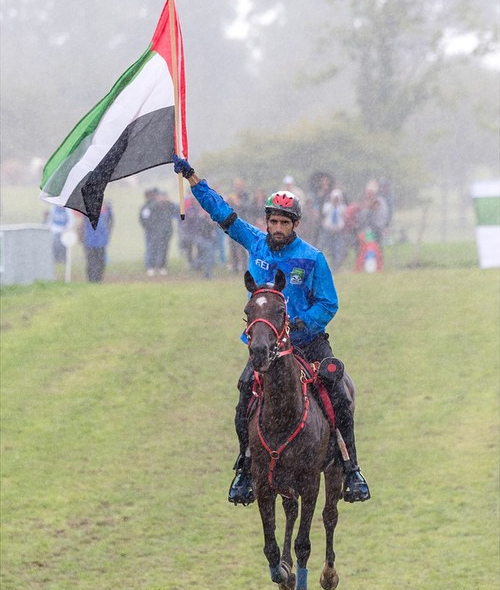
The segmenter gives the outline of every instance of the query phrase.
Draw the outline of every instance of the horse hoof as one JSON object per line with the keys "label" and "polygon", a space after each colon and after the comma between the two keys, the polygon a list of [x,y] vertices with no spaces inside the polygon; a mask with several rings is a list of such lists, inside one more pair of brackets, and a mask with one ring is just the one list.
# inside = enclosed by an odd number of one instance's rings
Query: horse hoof
{"label": "horse hoof", "polygon": [[288,579],[285,583],[281,583],[278,585],[278,589],[281,590],[295,590],[296,578],[296,577],[294,573],[290,573]]}
{"label": "horse hoof", "polygon": [[321,587],[325,590],[335,590],[337,587],[339,582],[339,578],[337,573],[335,567],[329,567],[326,563],[321,574],[320,583]]}
{"label": "horse hoof", "polygon": [[283,590],[287,590],[290,577],[291,573],[291,567],[287,563],[282,561],[278,565],[274,567],[270,567],[271,580],[275,583],[279,585],[280,590],[282,590],[281,586],[283,585]]}
{"label": "horse hoof", "polygon": [[292,573],[292,568],[285,560],[280,562],[281,571],[287,578],[283,577],[282,581],[278,585],[279,590],[295,590],[296,577],[294,573]]}

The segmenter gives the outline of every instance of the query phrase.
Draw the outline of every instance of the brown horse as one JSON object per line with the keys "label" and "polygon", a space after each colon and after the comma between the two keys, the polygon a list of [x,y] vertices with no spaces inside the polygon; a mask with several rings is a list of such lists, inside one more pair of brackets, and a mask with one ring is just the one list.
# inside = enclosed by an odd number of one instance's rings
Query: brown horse
{"label": "brown horse", "polygon": [[[336,588],[339,580],[335,567],[335,554],[333,548],[334,531],[338,520],[337,504],[342,495],[342,469],[332,461],[327,466],[327,455],[331,432],[330,425],[314,397],[310,395],[301,367],[294,355],[290,340],[285,298],[282,292],[286,284],[285,274],[278,269],[273,286],[258,286],[249,271],[245,272],[245,285],[251,296],[245,308],[249,353],[256,377],[255,393],[258,397],[258,406],[249,423],[249,441],[252,460],[252,479],[262,521],[265,542],[264,553],[268,561],[272,581],[278,584],[280,590],[307,590],[307,563],[311,552],[310,531],[320,485],[321,473],[324,472],[326,495],[323,516],[326,538],[326,558],[320,580],[321,587],[327,590]],[[275,535],[276,517],[276,498],[281,495],[286,519],[283,549],[281,554]],[[296,575],[292,571],[291,545],[294,526],[299,510],[299,498],[301,506],[299,530],[294,543],[297,566]],[[352,382],[347,375],[346,384],[352,397],[354,393]]]}

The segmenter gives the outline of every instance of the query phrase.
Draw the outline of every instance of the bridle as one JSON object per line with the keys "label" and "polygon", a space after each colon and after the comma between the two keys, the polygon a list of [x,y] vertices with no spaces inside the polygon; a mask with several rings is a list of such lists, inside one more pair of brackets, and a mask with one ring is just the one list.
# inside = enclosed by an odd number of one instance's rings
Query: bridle
{"label": "bridle", "polygon": [[283,326],[280,332],[273,323],[264,318],[257,318],[248,325],[245,331],[248,341],[249,347],[250,345],[252,337],[250,332],[254,325],[258,323],[263,323],[269,326],[276,336],[276,341],[270,352],[270,362],[274,362],[278,357],[293,353],[293,348],[290,343],[289,336],[290,328],[286,308],[286,302],[284,294],[280,291],[270,288],[260,288],[252,293],[252,298],[257,295],[263,293],[271,293],[276,294],[282,298],[284,305],[284,311]]}

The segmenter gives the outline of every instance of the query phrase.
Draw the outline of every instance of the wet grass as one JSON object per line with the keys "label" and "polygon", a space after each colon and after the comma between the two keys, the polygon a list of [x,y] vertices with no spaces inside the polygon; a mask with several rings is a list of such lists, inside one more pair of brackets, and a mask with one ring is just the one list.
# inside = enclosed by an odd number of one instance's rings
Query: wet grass
{"label": "wet grass", "polygon": [[[238,340],[245,297],[242,280],[226,276],[208,283],[180,273],[174,280],[109,282],[101,285],[54,283],[4,289],[2,296],[2,590],[62,590],[184,590],[190,588],[272,588],[262,550],[263,541],[257,507],[235,508],[225,501],[236,449],[233,421],[237,379],[247,353]],[[363,505],[342,505],[335,545],[342,589],[488,590],[498,586],[498,472],[499,284],[497,272],[458,268],[450,270],[400,271],[373,275],[340,273],[336,279],[341,298],[341,312],[329,328],[335,351],[346,363],[358,386],[357,435],[362,467],[371,484],[373,499]],[[313,523],[310,587],[316,588],[324,550],[320,508]]]}

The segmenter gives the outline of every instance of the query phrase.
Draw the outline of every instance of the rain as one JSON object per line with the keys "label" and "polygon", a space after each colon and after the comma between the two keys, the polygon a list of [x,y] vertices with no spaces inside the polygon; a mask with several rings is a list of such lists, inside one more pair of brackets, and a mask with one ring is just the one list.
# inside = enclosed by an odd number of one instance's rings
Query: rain
{"label": "rain", "polygon": [[[1,0],[0,274],[2,313],[2,588],[45,590],[231,588],[294,588],[297,572],[297,588],[316,587],[323,567],[341,588],[362,589],[471,587],[482,590],[498,586],[498,439],[500,211],[500,76],[499,5],[488,0],[373,0],[288,0],[176,0],[184,45],[189,156],[177,175],[171,162],[107,183],[97,230],[82,213],[39,200],[44,166],[71,131],[148,48],[166,0],[106,0]],[[275,256],[297,236],[273,233],[264,207],[288,207],[300,203],[301,219],[281,215],[334,274],[327,296],[309,290],[306,299],[328,306],[326,338],[355,392],[355,424],[359,463],[370,486],[362,501],[338,501],[339,519],[335,531],[335,563],[325,564],[324,480],[311,526],[312,550],[307,567],[268,563],[258,505],[233,506],[228,488],[249,455],[239,455],[234,416],[244,369],[252,353],[247,341],[249,290],[243,276],[248,265],[265,277],[270,263],[228,237],[237,219],[249,222],[255,241],[273,245]],[[294,331],[309,329],[301,317],[258,318],[257,335],[291,351]],[[204,178],[236,214],[214,222],[196,201]],[[307,269],[288,268],[284,310],[298,308],[288,295],[308,281]],[[284,536],[284,518],[279,497],[276,508],[278,544]],[[304,559],[304,540],[295,555],[293,540],[285,561]],[[340,467],[334,485],[336,501],[343,496]],[[312,401],[314,420],[326,420]],[[274,481],[283,481],[278,460]],[[256,302],[265,315],[267,298]],[[279,448],[280,431],[269,439]]]}

